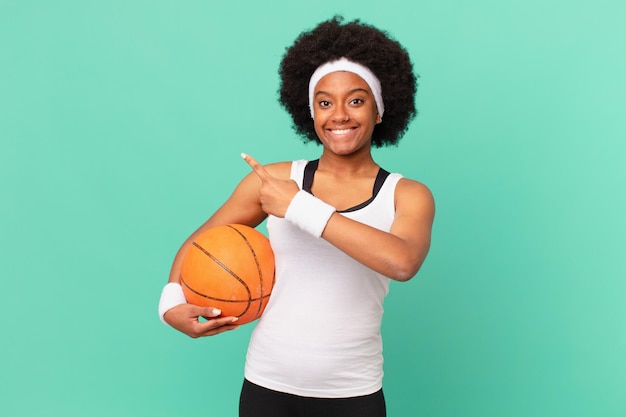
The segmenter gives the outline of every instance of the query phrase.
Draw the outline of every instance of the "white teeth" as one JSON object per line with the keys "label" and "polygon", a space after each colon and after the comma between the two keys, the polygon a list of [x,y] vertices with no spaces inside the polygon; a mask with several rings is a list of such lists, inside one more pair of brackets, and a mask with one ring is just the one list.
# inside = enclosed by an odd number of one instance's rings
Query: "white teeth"
{"label": "white teeth", "polygon": [[340,135],[349,133],[352,129],[339,129],[335,130],[331,130],[331,133]]}

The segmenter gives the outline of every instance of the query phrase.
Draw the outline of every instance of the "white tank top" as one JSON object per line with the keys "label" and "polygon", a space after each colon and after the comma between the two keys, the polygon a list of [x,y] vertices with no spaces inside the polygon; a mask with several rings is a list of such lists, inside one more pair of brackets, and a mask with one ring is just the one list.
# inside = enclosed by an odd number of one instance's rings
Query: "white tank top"
{"label": "white tank top", "polygon": [[[253,383],[277,391],[308,397],[339,398],[372,394],[382,387],[383,370],[382,343],[380,329],[383,312],[383,301],[389,289],[389,279],[359,263],[321,238],[314,238],[282,218],[269,216],[267,227],[276,262],[276,281],[270,301],[252,334],[246,360],[245,377]],[[389,174],[376,195],[367,202],[339,214],[388,232],[395,216],[394,191],[401,174]],[[304,172],[308,161],[300,160],[292,163],[291,177],[303,189]]]}

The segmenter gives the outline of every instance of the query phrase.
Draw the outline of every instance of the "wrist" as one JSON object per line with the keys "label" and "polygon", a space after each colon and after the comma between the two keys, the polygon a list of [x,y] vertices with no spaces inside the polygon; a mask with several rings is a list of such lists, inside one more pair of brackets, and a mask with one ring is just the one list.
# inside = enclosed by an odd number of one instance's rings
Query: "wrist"
{"label": "wrist", "polygon": [[160,320],[165,324],[169,326],[169,323],[166,322],[164,318],[165,313],[171,309],[179,305],[187,303],[186,299],[182,290],[182,286],[178,283],[172,282],[168,282],[164,287],[162,291],[159,303],[158,312]]}
{"label": "wrist", "polygon": [[304,231],[315,237],[320,238],[332,214],[336,212],[335,208],[309,193],[300,189],[290,203],[285,214],[285,219],[289,221]]}

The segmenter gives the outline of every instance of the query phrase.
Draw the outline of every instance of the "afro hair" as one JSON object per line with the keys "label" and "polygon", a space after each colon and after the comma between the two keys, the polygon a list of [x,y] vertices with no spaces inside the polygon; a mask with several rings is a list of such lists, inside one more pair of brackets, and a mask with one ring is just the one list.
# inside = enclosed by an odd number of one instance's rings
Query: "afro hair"
{"label": "afro hair", "polygon": [[407,51],[385,32],[357,20],[343,24],[343,19],[340,15],[335,17],[316,26],[313,30],[301,33],[292,46],[287,48],[279,67],[280,82],[279,95],[279,102],[292,117],[293,127],[305,142],[314,141],[321,143],[315,131],[308,100],[308,83],[315,70],[324,63],[344,57],[367,67],[376,75],[380,82],[385,109],[383,122],[376,126],[372,135],[372,146],[377,147],[396,145],[405,133],[411,120],[416,116],[415,99],[417,80]]}

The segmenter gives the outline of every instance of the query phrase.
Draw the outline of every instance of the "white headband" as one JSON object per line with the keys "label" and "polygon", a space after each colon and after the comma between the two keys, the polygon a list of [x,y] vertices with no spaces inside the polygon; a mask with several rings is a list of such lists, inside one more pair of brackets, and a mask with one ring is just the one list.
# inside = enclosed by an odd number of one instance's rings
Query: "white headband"
{"label": "white headband", "polygon": [[361,77],[368,85],[374,96],[379,115],[382,118],[384,111],[384,107],[380,82],[373,72],[366,67],[343,57],[337,60],[328,62],[318,67],[310,78],[309,87],[309,105],[312,119],[314,116],[314,90],[319,81],[327,74],[338,71],[345,71],[353,73]]}

